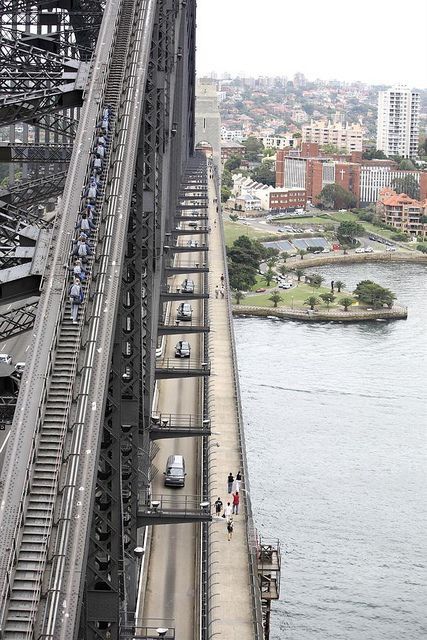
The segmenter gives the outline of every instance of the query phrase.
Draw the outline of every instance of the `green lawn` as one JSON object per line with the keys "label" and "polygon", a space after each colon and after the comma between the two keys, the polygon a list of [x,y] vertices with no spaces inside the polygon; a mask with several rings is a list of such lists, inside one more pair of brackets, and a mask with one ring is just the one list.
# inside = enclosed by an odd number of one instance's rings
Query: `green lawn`
{"label": "green lawn", "polygon": [[[322,293],[329,293],[330,289],[325,287],[321,287],[313,291],[312,287],[301,282],[296,287],[286,290],[277,289],[283,299],[277,306],[292,306],[296,308],[309,308],[303,303],[306,299],[313,295],[317,297]],[[248,295],[239,303],[243,306],[262,306],[273,307],[273,303],[268,299],[273,291],[269,291],[264,294],[253,295]],[[329,308],[339,307],[338,300],[345,296],[352,296],[347,291],[339,293],[335,292],[336,298],[335,302]],[[328,307],[323,303],[315,306],[320,309],[325,309]]]}
{"label": "green lawn", "polygon": [[285,217],[275,218],[274,222],[283,222],[288,223],[293,226],[301,225],[306,224],[323,224],[329,222],[328,216],[321,217],[319,216],[310,216],[304,217]]}
{"label": "green lawn", "polygon": [[344,222],[350,221],[353,222],[360,222],[358,216],[355,214],[351,212],[343,212],[341,213],[337,211],[335,212],[328,212],[327,216],[332,220],[339,223]]}
{"label": "green lawn", "polygon": [[251,239],[259,239],[265,237],[266,234],[260,231],[254,229],[248,225],[244,225],[240,223],[230,222],[232,221],[224,220],[224,228],[225,240],[226,246],[231,246],[235,240],[239,237],[243,235],[248,237]]}

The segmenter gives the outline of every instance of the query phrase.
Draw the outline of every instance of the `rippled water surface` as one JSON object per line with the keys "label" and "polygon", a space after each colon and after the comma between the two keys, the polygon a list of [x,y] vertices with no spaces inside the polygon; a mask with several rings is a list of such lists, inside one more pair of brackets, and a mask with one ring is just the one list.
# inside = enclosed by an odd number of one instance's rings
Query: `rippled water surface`
{"label": "rippled water surface", "polygon": [[257,527],[263,535],[280,538],[282,546],[281,600],[273,605],[271,640],[421,640],[427,638],[427,525],[426,508],[427,486],[426,462],[427,312],[426,267],[422,265],[365,265],[325,267],[314,270],[330,279],[342,279],[351,290],[360,280],[369,278],[394,290],[400,303],[409,305],[409,320],[352,325],[303,323],[246,318],[235,322],[252,500]]}

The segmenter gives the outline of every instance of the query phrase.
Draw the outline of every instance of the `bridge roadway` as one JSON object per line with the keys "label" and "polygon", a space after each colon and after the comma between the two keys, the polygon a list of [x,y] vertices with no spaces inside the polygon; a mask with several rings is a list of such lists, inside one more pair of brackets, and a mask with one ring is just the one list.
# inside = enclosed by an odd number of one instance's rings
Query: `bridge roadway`
{"label": "bridge roadway", "polygon": [[[200,544],[200,525],[188,523],[175,525],[160,525],[152,528],[147,583],[142,609],[137,616],[145,620],[160,619],[175,629],[175,638],[199,639],[199,577],[198,548]],[[200,438],[185,437],[177,439],[158,440],[159,450],[153,462],[158,471],[152,481],[152,496],[164,494],[177,503],[183,495],[200,496]],[[157,413],[181,415],[186,414],[201,415],[201,405],[202,377],[190,378],[176,378],[158,381]],[[188,340],[191,346],[191,360],[201,362],[203,355],[203,344],[204,334],[186,334],[186,323],[181,321],[182,335],[172,335],[165,338],[164,357],[174,359],[175,344],[181,339]],[[169,488],[164,486],[164,475],[167,459],[170,454],[180,454],[184,456],[187,474],[184,488]],[[204,262],[206,255],[202,253],[178,254],[174,257],[176,266],[188,262],[189,254],[195,262]],[[190,300],[194,320],[202,318],[203,300]],[[189,274],[188,278],[194,281],[196,290],[203,290],[203,274]],[[183,274],[168,279],[174,291],[188,275]],[[174,322],[178,302],[171,301],[170,322]],[[195,236],[182,236],[178,239],[201,240]],[[184,359],[181,366],[186,366]]]}
{"label": "bridge roadway", "polygon": [[[239,515],[234,517],[234,532],[232,541],[228,543],[225,520],[214,516],[211,526],[209,558],[209,600],[210,620],[207,638],[219,637],[225,640],[262,640],[261,607],[254,564],[255,541],[246,473],[246,464],[240,418],[233,359],[230,300],[211,297],[209,303],[209,315],[211,330],[209,336],[209,351],[213,366],[209,383],[212,435],[210,446],[209,485],[211,504],[220,496],[224,504],[232,497],[227,495],[227,477],[230,470],[235,475],[239,469],[243,474],[241,509]],[[196,563],[199,532],[194,524],[153,526],[151,534],[151,550],[149,558],[145,594],[141,594],[143,607],[139,614],[142,619],[162,618],[176,628],[176,638],[195,639],[197,627],[194,623],[198,610],[198,568]],[[165,493],[162,474],[168,454],[181,452],[186,458],[188,475],[185,489],[169,491],[178,497],[179,492],[194,493],[201,484],[197,469],[200,464],[199,447],[194,437],[163,441],[154,462],[160,471],[153,480],[153,493]],[[200,379],[184,380],[160,381],[157,412],[174,413],[200,413]],[[213,292],[223,273],[227,279],[221,218],[217,213],[215,182],[211,177],[209,181],[209,290]],[[168,337],[166,352],[171,356],[176,337]],[[194,337],[190,335],[188,339],[195,346]],[[175,278],[174,286],[181,281]]]}

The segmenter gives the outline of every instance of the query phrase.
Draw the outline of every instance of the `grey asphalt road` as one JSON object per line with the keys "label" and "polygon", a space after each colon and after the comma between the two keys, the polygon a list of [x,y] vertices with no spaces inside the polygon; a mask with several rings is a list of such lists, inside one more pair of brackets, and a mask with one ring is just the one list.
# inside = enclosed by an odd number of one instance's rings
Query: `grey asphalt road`
{"label": "grey asphalt road", "polygon": [[[193,639],[194,630],[199,627],[195,618],[197,611],[195,605],[197,579],[195,562],[198,540],[198,525],[190,524],[161,525],[152,527],[152,540],[148,568],[148,577],[143,611],[139,613],[139,617],[147,621],[153,619],[162,620],[175,627],[176,638]],[[152,495],[165,494],[178,503],[184,495],[200,496],[199,455],[200,438],[186,438],[158,440],[159,450],[154,460],[154,464],[158,471],[152,481]],[[199,378],[179,378],[158,381],[159,394],[157,412],[175,414],[197,414],[200,410],[199,402],[202,382]],[[184,456],[187,473],[185,487],[181,488],[164,487],[164,472],[167,459],[170,454],[180,454]],[[178,341],[184,339],[189,340],[191,347],[191,360],[200,360],[203,336],[196,334],[185,335],[185,323],[181,321],[182,335],[166,337],[164,358],[174,358],[175,346]],[[176,264],[200,261],[200,253],[176,255]],[[202,301],[192,300],[193,318],[201,317]],[[196,288],[202,287],[202,274],[188,274],[189,278],[194,280]],[[187,276],[179,275],[169,279],[174,288],[179,285]],[[175,315],[178,304],[173,301],[171,319]]]}

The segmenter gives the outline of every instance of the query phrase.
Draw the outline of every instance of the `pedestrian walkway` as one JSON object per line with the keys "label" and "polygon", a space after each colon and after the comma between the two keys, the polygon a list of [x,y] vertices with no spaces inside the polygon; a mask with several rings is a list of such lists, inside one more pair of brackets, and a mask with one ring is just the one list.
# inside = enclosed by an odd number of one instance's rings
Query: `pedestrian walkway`
{"label": "pedestrian walkway", "polygon": [[[211,295],[209,309],[211,328],[209,340],[212,366],[209,388],[212,430],[213,434],[210,439],[210,494],[212,506],[219,495],[225,508],[228,501],[233,504],[233,496],[228,494],[227,479],[230,472],[235,476],[239,470],[242,474],[241,495],[245,490],[245,479],[241,465],[239,428],[233,365],[233,357],[228,310],[228,293],[225,280],[224,297]],[[238,515],[233,515],[233,537],[228,540],[226,519],[214,517],[210,529],[211,597],[209,602],[210,616],[209,638],[216,636],[228,640],[255,640],[254,613],[249,566],[250,561],[246,530],[247,516],[242,494]],[[212,293],[218,285],[221,290],[221,275],[226,273],[222,243],[220,214],[216,213],[217,203],[212,200],[216,197],[213,180],[209,178],[209,223],[211,227],[209,250],[209,288]]]}

